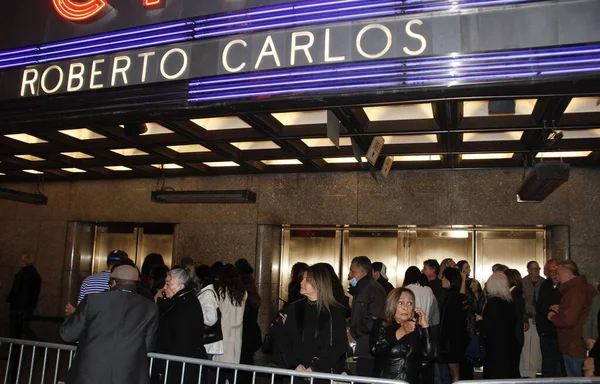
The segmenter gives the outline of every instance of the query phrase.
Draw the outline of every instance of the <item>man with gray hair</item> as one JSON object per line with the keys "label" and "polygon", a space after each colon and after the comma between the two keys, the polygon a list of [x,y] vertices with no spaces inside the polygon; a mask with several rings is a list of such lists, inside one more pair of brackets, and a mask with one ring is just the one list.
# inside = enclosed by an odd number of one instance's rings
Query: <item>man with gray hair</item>
{"label": "man with gray hair", "polygon": [[370,259],[366,256],[357,256],[352,260],[348,277],[350,287],[349,291],[353,298],[350,326],[347,330],[347,335],[349,342],[356,342],[354,355],[357,360],[357,375],[367,377],[374,377],[374,359],[370,352],[369,342],[371,330],[376,319],[383,317],[386,295],[384,289],[378,282],[373,279],[372,264]]}

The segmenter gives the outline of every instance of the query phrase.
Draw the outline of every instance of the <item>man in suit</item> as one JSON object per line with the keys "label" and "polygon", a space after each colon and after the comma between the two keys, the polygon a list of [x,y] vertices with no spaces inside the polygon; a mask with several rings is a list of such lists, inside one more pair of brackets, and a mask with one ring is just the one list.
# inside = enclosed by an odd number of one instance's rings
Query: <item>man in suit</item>
{"label": "man in suit", "polygon": [[77,307],[74,313],[66,319],[60,329],[61,337],[67,342],[79,341],[77,352],[69,373],[68,383],[87,384],[99,383],[106,384],[128,383],[135,384],[150,384],[148,353],[153,349],[158,325],[158,310],[156,304],[136,293],[136,284],[139,278],[139,270],[129,265],[121,265],[114,269],[110,277],[110,291],[87,295]]}
{"label": "man in suit", "polygon": [[36,259],[35,255],[26,251],[21,257],[20,264],[22,268],[17,273],[14,278],[11,290],[6,301],[10,304],[9,335],[13,338],[20,338],[23,334],[30,339],[38,341],[39,339],[29,326],[33,313],[37,306],[42,282],[41,277],[34,266]]}

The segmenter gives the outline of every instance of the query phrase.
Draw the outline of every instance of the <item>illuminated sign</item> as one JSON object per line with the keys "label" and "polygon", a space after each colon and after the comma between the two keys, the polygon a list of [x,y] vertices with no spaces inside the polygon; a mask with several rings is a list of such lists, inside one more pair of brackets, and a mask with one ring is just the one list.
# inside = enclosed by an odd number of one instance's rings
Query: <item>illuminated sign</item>
{"label": "illuminated sign", "polygon": [[[52,0],[54,8],[59,15],[65,19],[77,22],[88,21],[98,16],[108,13],[112,8],[106,0],[89,0],[84,2],[72,0]],[[143,5],[146,7],[153,7],[161,4],[162,0],[142,0]]]}

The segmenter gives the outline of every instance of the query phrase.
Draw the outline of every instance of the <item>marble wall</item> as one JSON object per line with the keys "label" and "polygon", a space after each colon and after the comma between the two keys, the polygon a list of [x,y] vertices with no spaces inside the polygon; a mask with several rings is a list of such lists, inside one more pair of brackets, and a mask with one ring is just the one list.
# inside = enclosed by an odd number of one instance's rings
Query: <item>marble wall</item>
{"label": "marble wall", "polygon": [[[150,191],[155,188],[156,180],[149,179],[46,183],[43,190],[50,200],[47,206],[36,206],[0,200],[0,295],[6,298],[19,255],[25,249],[38,254],[38,267],[43,279],[43,289],[39,309],[41,315],[59,316],[62,312],[60,301],[67,227],[68,221],[177,222],[174,259],[186,254],[209,263],[218,260],[232,261],[244,256],[256,264],[257,244],[261,240],[259,226],[288,224],[429,225],[469,224],[474,225],[565,225],[569,227],[571,256],[594,282],[600,280],[600,262],[597,256],[600,245],[600,227],[596,224],[600,213],[600,169],[573,169],[570,180],[541,204],[517,204],[515,192],[521,181],[522,171],[515,169],[393,171],[387,179],[377,182],[366,172],[195,177],[167,179],[167,185],[176,189],[253,189],[258,195],[256,204],[204,205],[174,205],[158,204],[150,202]],[[7,307],[3,299],[0,308],[0,332],[4,333]],[[28,191],[36,190],[34,184],[5,184],[1,186]]]}

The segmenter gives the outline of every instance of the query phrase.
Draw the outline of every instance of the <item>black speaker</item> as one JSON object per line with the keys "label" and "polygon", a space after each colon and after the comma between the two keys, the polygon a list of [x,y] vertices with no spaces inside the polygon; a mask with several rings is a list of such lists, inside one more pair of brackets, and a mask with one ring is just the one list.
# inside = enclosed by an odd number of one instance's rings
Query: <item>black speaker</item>
{"label": "black speaker", "polygon": [[515,114],[515,100],[490,100],[488,103],[488,115],[498,115]]}
{"label": "black speaker", "polygon": [[124,125],[124,131],[126,136],[138,136],[146,132],[147,132],[148,129],[145,123],[127,123],[125,124]]}

